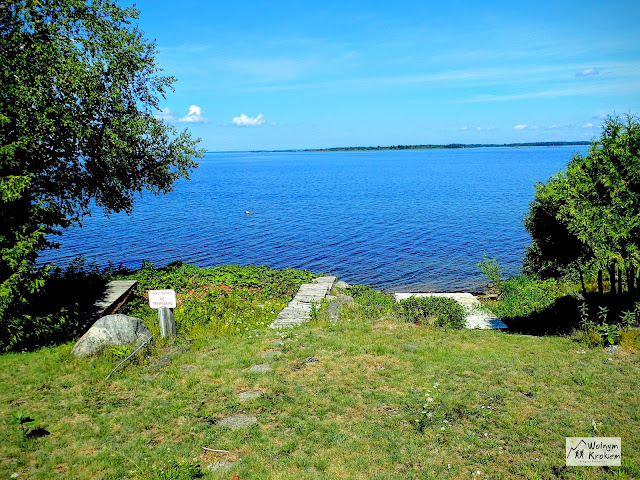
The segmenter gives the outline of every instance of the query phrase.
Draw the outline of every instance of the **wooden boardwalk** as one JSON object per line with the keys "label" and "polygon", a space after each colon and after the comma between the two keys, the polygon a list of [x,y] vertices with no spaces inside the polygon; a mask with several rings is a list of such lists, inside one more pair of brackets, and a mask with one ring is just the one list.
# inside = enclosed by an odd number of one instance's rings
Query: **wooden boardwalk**
{"label": "wooden boardwalk", "polygon": [[309,322],[312,303],[320,303],[328,294],[331,290],[336,280],[336,276],[326,276],[314,279],[313,283],[303,284],[294,298],[280,313],[270,327],[274,329],[299,325]]}
{"label": "wooden boardwalk", "polygon": [[452,298],[462,305],[467,310],[466,323],[466,328],[475,329],[475,328],[486,329],[504,329],[508,327],[502,321],[480,309],[480,304],[479,300],[469,293],[395,293],[396,302],[413,296],[418,297],[434,296]]}
{"label": "wooden boardwalk", "polygon": [[93,305],[91,309],[91,313],[99,317],[110,314],[115,312],[126,299],[133,287],[137,284],[137,280],[119,280],[115,281],[112,281],[107,284],[102,295]]}

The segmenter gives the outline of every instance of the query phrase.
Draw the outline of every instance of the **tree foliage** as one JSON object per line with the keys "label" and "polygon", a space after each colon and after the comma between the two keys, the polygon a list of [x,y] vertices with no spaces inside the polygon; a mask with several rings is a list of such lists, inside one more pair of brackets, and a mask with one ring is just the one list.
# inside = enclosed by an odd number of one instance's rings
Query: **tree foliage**
{"label": "tree foliage", "polygon": [[572,268],[581,271],[586,268],[606,269],[614,263],[631,272],[640,261],[640,124],[637,118],[629,115],[624,118],[610,117],[605,121],[601,138],[593,142],[587,156],[575,155],[565,170],[553,176],[547,184],[539,184],[525,221],[525,227],[532,237],[532,245],[526,250],[525,271],[546,276],[558,276]]}
{"label": "tree foliage", "polygon": [[138,13],[134,8],[122,8],[111,0],[4,0],[0,5],[0,217],[0,319],[10,304],[26,302],[29,294],[41,286],[46,272],[33,269],[39,251],[54,246],[50,235],[82,220],[96,205],[108,213],[131,211],[136,197],[147,191],[157,194],[170,191],[177,179],[187,178],[201,152],[196,148],[197,142],[186,131],[181,133],[153,116],[175,79],[163,75],[155,60],[156,45],[145,38],[134,23]]}

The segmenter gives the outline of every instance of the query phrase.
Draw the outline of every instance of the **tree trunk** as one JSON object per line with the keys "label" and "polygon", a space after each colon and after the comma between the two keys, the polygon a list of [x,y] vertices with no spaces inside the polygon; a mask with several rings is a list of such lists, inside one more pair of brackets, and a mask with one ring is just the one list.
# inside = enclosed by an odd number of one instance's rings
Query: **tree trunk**
{"label": "tree trunk", "polygon": [[610,285],[610,289],[609,293],[614,296],[616,292],[616,270],[615,263],[611,263],[608,268],[609,272]]}
{"label": "tree trunk", "polygon": [[622,269],[618,268],[618,294],[620,294],[620,296],[623,292],[623,274]]}
{"label": "tree trunk", "polygon": [[579,275],[582,289],[583,297],[586,297],[587,291],[586,293],[586,288],[584,280],[584,276],[581,268],[579,271]]}
{"label": "tree trunk", "polygon": [[635,268],[631,263],[628,269],[627,276],[628,290],[630,295],[634,295],[635,293],[636,288],[635,281]]}
{"label": "tree trunk", "polygon": [[600,295],[602,295],[604,291],[603,284],[603,273],[601,269],[599,269],[598,272],[598,291]]}

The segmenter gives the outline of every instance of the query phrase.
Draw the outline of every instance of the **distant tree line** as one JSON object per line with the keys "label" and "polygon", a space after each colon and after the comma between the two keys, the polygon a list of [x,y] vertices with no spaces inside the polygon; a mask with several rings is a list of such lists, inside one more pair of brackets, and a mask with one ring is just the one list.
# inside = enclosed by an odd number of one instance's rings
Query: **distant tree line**
{"label": "distant tree line", "polygon": [[585,275],[597,275],[598,289],[601,294],[604,290],[604,273],[608,276],[610,294],[638,293],[640,286],[638,271],[640,263],[640,124],[636,116],[628,115],[623,118],[610,116],[604,124],[601,139],[592,143],[586,156],[576,154],[566,168],[552,176],[548,182],[537,184],[535,196],[525,220],[525,227],[532,238],[532,244],[525,250],[524,273],[536,273],[543,278],[558,277],[573,272],[581,281],[583,292],[586,292]]}
{"label": "distant tree line", "polygon": [[435,149],[450,149],[500,147],[530,147],[541,146],[545,147],[558,146],[591,145],[588,141],[562,141],[558,142],[537,142],[498,144],[462,144],[458,143],[450,144],[435,144],[413,145],[376,146],[337,147],[318,149],[288,150],[285,151],[311,151],[315,152],[326,151],[358,151],[381,150],[412,150]]}

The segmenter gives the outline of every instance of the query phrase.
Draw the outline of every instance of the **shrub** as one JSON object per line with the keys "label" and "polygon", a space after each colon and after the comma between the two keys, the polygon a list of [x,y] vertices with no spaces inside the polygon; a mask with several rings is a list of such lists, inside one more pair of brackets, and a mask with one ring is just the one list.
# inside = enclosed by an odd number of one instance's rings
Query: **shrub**
{"label": "shrub", "polygon": [[573,337],[575,341],[590,348],[603,346],[604,342],[601,336],[595,329],[591,328],[587,328],[585,329],[580,329],[574,331]]}
{"label": "shrub", "polygon": [[482,272],[496,287],[501,289],[503,282],[502,275],[502,270],[495,258],[490,258],[485,253],[483,260],[477,264],[477,265]]}
{"label": "shrub", "polygon": [[457,302],[451,298],[439,297],[413,297],[400,301],[400,306],[403,314],[406,320],[415,323],[433,325],[444,327],[448,326],[457,329],[465,327],[465,319],[466,313],[463,307]]}
{"label": "shrub", "polygon": [[2,312],[0,316],[0,351],[9,351],[30,350],[68,340],[76,336],[86,320],[85,313],[102,290],[112,272],[112,268],[101,271],[94,265],[86,265],[83,258],[79,257],[72,261],[66,269],[50,268],[39,289],[28,294],[23,301]]}
{"label": "shrub", "polygon": [[501,294],[498,302],[495,308],[494,313],[500,318],[505,319],[521,317],[525,317],[534,313],[539,313],[552,305],[562,295],[557,281],[553,279],[542,280],[533,275],[511,277],[502,283]]}
{"label": "shrub", "polygon": [[354,285],[346,289],[345,293],[352,296],[358,304],[368,309],[380,311],[388,311],[390,312],[396,310],[397,304],[393,297],[380,292],[367,285]]}

